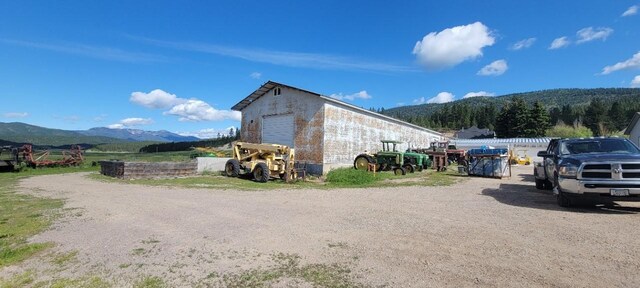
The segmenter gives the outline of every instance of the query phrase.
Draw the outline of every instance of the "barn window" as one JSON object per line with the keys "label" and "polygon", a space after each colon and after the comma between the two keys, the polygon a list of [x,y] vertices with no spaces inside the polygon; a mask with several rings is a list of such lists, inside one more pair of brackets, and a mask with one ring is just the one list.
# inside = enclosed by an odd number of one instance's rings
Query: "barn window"
{"label": "barn window", "polygon": [[274,96],[280,95],[281,93],[281,88],[278,87],[274,89]]}

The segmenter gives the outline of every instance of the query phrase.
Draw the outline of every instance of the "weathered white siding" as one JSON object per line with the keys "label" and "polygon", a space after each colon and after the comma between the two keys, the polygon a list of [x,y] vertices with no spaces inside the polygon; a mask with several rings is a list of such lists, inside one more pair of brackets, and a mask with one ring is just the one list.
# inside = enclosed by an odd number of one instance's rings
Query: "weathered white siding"
{"label": "weathered white siding", "polygon": [[413,147],[429,147],[431,142],[441,140],[441,136],[430,131],[379,115],[327,101],[324,105],[324,142],[323,173],[327,173],[332,168],[348,166],[352,165],[356,156],[365,151],[375,152],[382,149],[381,140],[394,140],[406,142],[397,148],[401,151],[406,150],[410,144]]}
{"label": "weathered white siding", "polygon": [[[443,139],[441,135],[427,129],[413,125],[310,92],[272,82],[268,82],[271,88],[266,93],[252,94],[257,97],[249,97],[242,101],[253,100],[238,108],[242,111],[241,130],[241,141],[260,143],[264,140],[263,131],[269,131],[270,127],[262,127],[265,118],[276,116],[293,117],[293,142],[296,154],[296,160],[307,163],[307,172],[314,174],[321,174],[326,173],[332,168],[352,165],[355,157],[366,150],[373,152],[381,149],[381,140],[396,140],[406,142],[398,148],[405,151],[409,144],[414,147],[428,147],[431,142]],[[277,88],[281,91],[279,95],[274,95]],[[281,139],[276,137],[270,139]]]}
{"label": "weathered white siding", "polygon": [[320,174],[322,170],[323,154],[323,118],[324,120],[323,108],[324,100],[317,96],[284,86],[280,86],[281,91],[281,95],[274,95],[273,89],[253,102],[242,110],[241,131],[241,137],[242,141],[258,143],[262,142],[262,133],[263,129],[262,125],[264,117],[279,115],[293,115],[293,124],[294,146],[296,153],[296,158],[308,163],[308,169],[310,173]]}
{"label": "weathered white siding", "polygon": [[637,145],[636,146],[640,147],[640,124],[636,124],[631,131],[629,135],[629,140],[630,140]]}

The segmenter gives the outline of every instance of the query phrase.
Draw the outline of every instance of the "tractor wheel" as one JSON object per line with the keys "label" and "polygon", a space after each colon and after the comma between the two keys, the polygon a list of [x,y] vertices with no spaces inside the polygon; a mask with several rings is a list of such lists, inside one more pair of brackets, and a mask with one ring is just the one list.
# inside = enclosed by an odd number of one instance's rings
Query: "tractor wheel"
{"label": "tractor wheel", "polygon": [[255,181],[264,183],[268,181],[270,173],[268,168],[266,164],[264,163],[258,163],[255,167],[253,173],[254,179]]}
{"label": "tractor wheel", "polygon": [[362,155],[357,156],[354,161],[354,168],[357,170],[368,170],[369,164],[371,163],[375,163],[372,157],[368,155],[364,154],[360,154]]}
{"label": "tractor wheel", "polygon": [[527,160],[524,164],[526,165],[530,165],[531,163],[528,161]]}
{"label": "tractor wheel", "polygon": [[235,159],[231,159],[227,161],[225,165],[225,172],[226,176],[231,177],[237,177],[239,176],[240,166],[239,161]]}
{"label": "tractor wheel", "polygon": [[394,174],[397,175],[406,175],[406,171],[403,167],[399,167],[394,169]]}
{"label": "tractor wheel", "polygon": [[406,171],[410,173],[414,173],[415,171],[416,170],[414,165],[410,164],[407,164],[402,167],[406,170]]}

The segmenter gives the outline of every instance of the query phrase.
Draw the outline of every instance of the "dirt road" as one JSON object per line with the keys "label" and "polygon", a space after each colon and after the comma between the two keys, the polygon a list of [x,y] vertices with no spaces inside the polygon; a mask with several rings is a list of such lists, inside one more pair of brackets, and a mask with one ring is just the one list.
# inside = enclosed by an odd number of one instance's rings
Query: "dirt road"
{"label": "dirt road", "polygon": [[588,207],[569,209],[558,208],[550,192],[535,190],[528,167],[514,169],[514,177],[504,180],[472,178],[449,187],[405,187],[399,188],[320,190],[244,191],[170,188],[108,183],[91,180],[84,173],[34,177],[20,183],[23,193],[66,199],[67,214],[48,231],[36,236],[33,241],[51,241],[57,244],[53,252],[73,254],[73,260],[61,264],[36,258],[0,271],[0,278],[31,269],[40,280],[97,276],[118,287],[130,285],[145,275],[157,276],[170,286],[239,286],[260,285],[280,287],[311,287],[315,284],[328,286],[449,287],[475,286],[640,287],[640,204],[623,202],[621,207]]}

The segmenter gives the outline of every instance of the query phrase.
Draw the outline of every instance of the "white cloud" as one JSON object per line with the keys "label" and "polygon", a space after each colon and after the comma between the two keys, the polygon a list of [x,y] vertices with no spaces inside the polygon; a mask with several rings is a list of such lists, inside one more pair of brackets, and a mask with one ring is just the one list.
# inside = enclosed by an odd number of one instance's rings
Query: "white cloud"
{"label": "white cloud", "polygon": [[329,97],[339,100],[348,100],[352,101],[356,99],[362,99],[366,100],[367,99],[371,99],[372,97],[371,95],[366,92],[368,91],[363,90],[362,91],[355,93],[347,95],[341,94],[343,93],[333,94],[329,95]]}
{"label": "white cloud", "polygon": [[616,71],[637,68],[635,69],[640,68],[640,52],[638,52],[631,58],[622,62],[619,62],[613,65],[608,66],[604,67],[602,72],[600,73],[603,75],[609,74]]}
{"label": "white cloud", "polygon": [[178,98],[175,94],[171,94],[164,91],[160,89],[156,89],[148,93],[140,92],[135,92],[131,93],[130,101],[134,103],[148,108],[161,109],[169,108],[187,101],[186,99]]}
{"label": "white cloud", "polygon": [[260,79],[262,77],[262,73],[258,72],[254,72],[250,74],[250,77],[254,79]]}
{"label": "white cloud", "polygon": [[107,126],[108,128],[115,129],[121,129],[128,128],[136,126],[149,125],[154,123],[154,121],[150,118],[127,118],[120,120],[119,123],[112,124]]}
{"label": "white cloud", "polygon": [[29,116],[30,115],[26,112],[7,112],[9,113],[4,113],[3,116],[5,118],[24,118]]}
{"label": "white cloud", "polygon": [[477,72],[477,75],[486,76],[498,76],[504,74],[508,69],[508,65],[506,61],[507,60],[502,59],[501,60],[497,60],[488,65],[487,65]]}
{"label": "white cloud", "polygon": [[126,126],[133,126],[148,125],[153,123],[153,120],[150,118],[127,118],[122,120],[121,119],[120,123]]}
{"label": "white cloud", "polygon": [[179,121],[216,121],[230,119],[239,121],[241,117],[241,113],[236,111],[222,110],[217,110],[207,103],[198,99],[187,99],[178,97],[174,94],[169,93],[159,89],[155,89],[149,93],[139,92],[132,92],[130,101],[145,107],[161,109],[171,108],[167,111],[163,112],[164,115],[169,115],[180,116]]}
{"label": "white cloud", "polygon": [[637,14],[639,7],[638,5],[634,5],[630,7],[620,16],[622,17],[631,16]]}
{"label": "white cloud", "polygon": [[116,123],[118,124],[113,124],[107,125],[107,128],[114,129],[123,129],[126,127],[122,124]]}
{"label": "white cloud", "polygon": [[491,97],[495,96],[495,93],[488,92],[484,91],[479,91],[477,92],[470,92],[464,95],[463,98],[463,99],[465,98],[478,97],[482,96]]}
{"label": "white cloud", "polygon": [[566,47],[570,44],[570,42],[566,36],[565,36],[554,39],[553,41],[548,49],[552,50],[561,48]]}
{"label": "white cloud", "polygon": [[638,76],[635,76],[633,80],[631,82],[631,87],[634,88],[640,88],[640,75],[636,75]]}
{"label": "white cloud", "polygon": [[454,27],[445,29],[439,32],[432,32],[426,35],[422,40],[417,42],[414,47],[413,52],[417,57],[418,61],[428,69],[434,70],[452,67],[467,60],[474,59],[483,55],[482,48],[495,44],[495,39],[491,34],[487,26],[480,22],[476,22],[468,25]]}
{"label": "white cloud", "polygon": [[231,126],[224,129],[218,129],[212,128],[202,129],[198,131],[188,132],[182,132],[176,133],[183,136],[192,136],[197,137],[203,139],[217,138],[218,134],[223,135],[228,135],[231,128],[235,129],[234,130],[234,131],[239,128],[232,126]]}
{"label": "white cloud", "polygon": [[241,113],[237,111],[222,110],[218,110],[214,108],[207,103],[203,101],[195,99],[185,101],[187,102],[172,107],[169,111],[164,112],[165,115],[169,115],[180,116],[179,121],[217,121],[229,119],[232,120],[240,121],[241,117]]}
{"label": "white cloud", "polygon": [[580,44],[596,40],[600,40],[605,41],[608,36],[613,33],[613,29],[606,27],[592,28],[594,27],[589,27],[579,30],[576,34],[578,39],[575,43]]}
{"label": "white cloud", "polygon": [[536,40],[536,38],[529,38],[517,42],[513,44],[510,48],[512,50],[519,50],[531,47],[535,42]]}
{"label": "white cloud", "polygon": [[414,99],[413,102],[414,104],[435,103],[445,103],[453,101],[455,97],[452,93],[448,92],[441,92],[437,94],[437,96],[427,99],[425,97],[421,97],[417,99]]}

